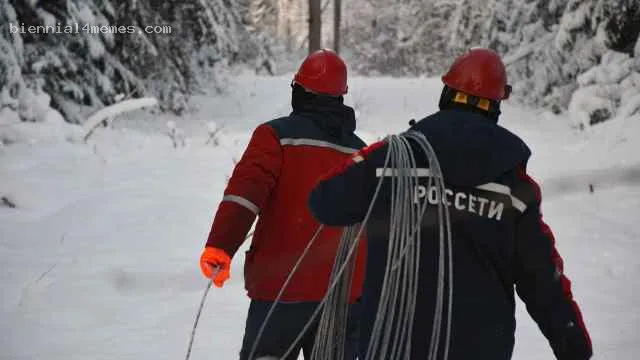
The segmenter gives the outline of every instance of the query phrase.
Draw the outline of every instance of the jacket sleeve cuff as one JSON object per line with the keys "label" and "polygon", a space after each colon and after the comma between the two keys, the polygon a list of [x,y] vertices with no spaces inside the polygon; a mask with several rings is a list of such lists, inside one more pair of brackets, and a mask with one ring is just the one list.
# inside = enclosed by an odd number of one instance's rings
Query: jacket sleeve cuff
{"label": "jacket sleeve cuff", "polygon": [[237,201],[223,200],[218,209],[207,241],[206,246],[219,248],[225,251],[229,256],[233,257],[246,238],[248,232],[256,218],[256,214],[249,204],[240,203]]}

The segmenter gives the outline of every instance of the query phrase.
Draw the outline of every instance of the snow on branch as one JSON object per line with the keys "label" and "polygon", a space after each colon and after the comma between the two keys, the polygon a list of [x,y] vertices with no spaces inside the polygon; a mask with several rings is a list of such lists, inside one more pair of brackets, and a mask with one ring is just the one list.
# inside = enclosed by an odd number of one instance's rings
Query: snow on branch
{"label": "snow on branch", "polygon": [[83,127],[84,134],[83,139],[86,142],[99,124],[108,119],[128,112],[146,107],[154,106],[158,104],[158,100],[155,98],[149,97],[147,98],[133,99],[125,100],[107,107],[101,109],[91,115],[86,121]]}

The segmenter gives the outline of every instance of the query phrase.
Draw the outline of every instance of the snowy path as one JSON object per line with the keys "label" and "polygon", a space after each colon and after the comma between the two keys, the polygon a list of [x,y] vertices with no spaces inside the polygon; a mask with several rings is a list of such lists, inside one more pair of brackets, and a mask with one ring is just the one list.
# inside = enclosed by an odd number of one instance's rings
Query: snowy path
{"label": "snowy path", "polygon": [[[199,111],[189,118],[175,121],[188,134],[188,147],[174,150],[168,137],[154,132],[164,129],[165,120],[138,113],[116,121],[114,131],[97,130],[88,145],[53,140],[7,146],[0,152],[0,195],[9,197],[19,208],[0,207],[0,280],[2,304],[0,308],[0,359],[123,359],[183,360],[195,310],[205,285],[198,271],[197,260],[227,177],[251,130],[258,123],[288,112],[288,77],[267,78],[239,77],[228,97],[197,99]],[[616,124],[605,125],[592,133],[575,133],[562,121],[514,107],[506,107],[504,125],[524,137],[535,151],[531,161],[532,174],[543,182],[545,219],[554,229],[567,272],[574,282],[574,293],[582,307],[595,344],[596,359],[635,360],[640,352],[640,313],[636,309],[640,301],[640,185],[640,121],[627,121],[630,127],[621,130]],[[354,104],[361,119],[359,126],[368,140],[405,129],[407,121],[433,111],[441,87],[435,79],[377,79],[354,79],[347,103]],[[242,256],[236,256],[229,286],[211,291],[191,359],[234,359],[240,344],[247,301],[242,284]],[[540,360],[552,358],[546,342],[523,310],[519,308],[515,360]],[[204,146],[207,121],[227,123],[221,147]],[[587,185],[594,184],[595,192],[590,195]]]}

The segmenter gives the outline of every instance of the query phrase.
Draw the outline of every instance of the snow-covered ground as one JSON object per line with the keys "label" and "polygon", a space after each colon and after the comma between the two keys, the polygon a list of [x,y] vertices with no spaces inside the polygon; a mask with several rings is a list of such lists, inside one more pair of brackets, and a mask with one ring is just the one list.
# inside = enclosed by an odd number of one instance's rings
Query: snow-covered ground
{"label": "snow-covered ground", "polygon": [[[192,113],[180,119],[140,111],[115,118],[110,129],[99,128],[85,145],[70,127],[63,124],[2,124],[2,132],[11,131],[18,142],[0,149],[0,195],[17,207],[0,206],[0,359],[119,359],[183,360],[194,315],[206,283],[200,275],[197,261],[225,183],[253,128],[261,122],[289,112],[289,77],[236,76],[226,96],[199,95],[193,101]],[[569,128],[570,120],[506,105],[502,123],[527,141],[534,151],[530,164],[531,173],[543,183],[545,217],[556,233],[559,250],[594,341],[595,359],[636,359],[640,354],[640,257],[640,118],[601,124],[582,133]],[[406,128],[408,120],[426,115],[435,110],[441,86],[438,79],[354,78],[346,102],[357,107],[359,132],[369,141]],[[247,303],[242,282],[242,256],[235,257],[230,281],[221,289],[212,289],[198,331],[191,359],[234,359],[240,346]],[[515,360],[540,360],[553,358],[545,340],[520,305]],[[186,146],[175,149],[166,133],[168,119],[186,134]],[[207,143],[207,128],[212,121],[222,128],[217,147]]]}

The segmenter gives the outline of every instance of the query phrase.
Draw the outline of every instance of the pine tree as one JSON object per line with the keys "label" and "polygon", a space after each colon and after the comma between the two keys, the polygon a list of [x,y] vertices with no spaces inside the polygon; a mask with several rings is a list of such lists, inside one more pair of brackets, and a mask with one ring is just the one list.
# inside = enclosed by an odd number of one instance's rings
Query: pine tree
{"label": "pine tree", "polygon": [[356,59],[355,68],[360,72],[372,74],[380,73],[396,75],[438,74],[447,66],[452,53],[447,32],[443,30],[449,26],[449,19],[455,7],[450,1],[437,0],[426,2],[415,0],[358,0],[347,2],[345,8],[345,34],[344,39],[345,47],[353,53]]}
{"label": "pine tree", "polygon": [[[16,107],[16,100],[20,91],[25,86],[21,75],[21,69],[24,63],[24,50],[22,38],[18,33],[11,34],[8,28],[4,25],[0,34],[0,108],[5,106]],[[0,0],[0,23],[17,25],[19,24],[15,10],[6,0]]]}
{"label": "pine tree", "polygon": [[486,28],[486,24],[490,19],[493,8],[489,5],[494,1],[484,0],[459,0],[454,3],[454,8],[448,28],[450,36],[449,44],[453,51],[459,52],[463,51],[471,47],[480,45],[483,39]]}
{"label": "pine tree", "polygon": [[597,1],[579,0],[496,0],[493,13],[488,23],[484,44],[498,51],[503,55],[517,99],[533,105],[550,108],[557,112],[567,108],[574,92],[579,85],[578,77],[599,64],[604,54],[616,49],[631,53],[640,27],[638,23],[638,4],[632,0]]}
{"label": "pine tree", "polygon": [[278,15],[277,0],[255,0],[249,2],[249,20],[252,25],[273,36],[277,35]]}
{"label": "pine tree", "polygon": [[[201,84],[199,75],[209,67],[241,62],[250,62],[260,57],[260,65],[271,55],[249,32],[247,17],[248,0],[125,0],[115,2],[111,0],[76,0],[26,1],[10,3],[6,0],[0,0],[0,18],[6,23],[66,29],[80,23],[80,28],[58,34],[25,32],[10,35],[4,26],[0,46],[4,50],[1,59],[0,84],[4,99],[21,97],[20,93],[26,90],[43,91],[51,96],[51,104],[63,113],[70,122],[81,122],[87,112],[113,102],[118,94],[134,97],[150,94],[160,97],[165,108],[179,112],[185,108],[185,99]],[[134,27],[126,33],[100,32],[100,26],[123,25]],[[145,31],[147,26],[164,26],[170,33],[157,33]]]}

